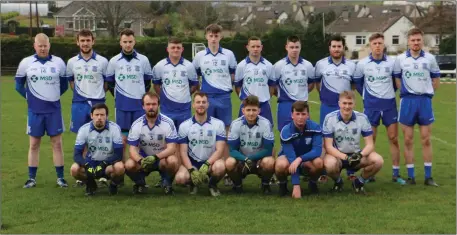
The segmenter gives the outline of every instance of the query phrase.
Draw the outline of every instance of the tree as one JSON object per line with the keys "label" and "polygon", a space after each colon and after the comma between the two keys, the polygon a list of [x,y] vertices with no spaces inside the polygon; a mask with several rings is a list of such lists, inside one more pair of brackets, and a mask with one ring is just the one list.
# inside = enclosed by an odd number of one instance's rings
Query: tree
{"label": "tree", "polygon": [[111,37],[114,38],[119,34],[120,28],[121,23],[128,18],[135,18],[139,19],[144,16],[146,12],[141,10],[140,2],[123,2],[105,1],[101,2],[97,1],[89,1],[91,2],[86,2],[86,6],[98,16],[100,16],[105,21],[107,29]]}
{"label": "tree", "polygon": [[455,34],[450,37],[446,38],[442,40],[439,46],[439,53],[442,54],[456,54],[456,36]]}

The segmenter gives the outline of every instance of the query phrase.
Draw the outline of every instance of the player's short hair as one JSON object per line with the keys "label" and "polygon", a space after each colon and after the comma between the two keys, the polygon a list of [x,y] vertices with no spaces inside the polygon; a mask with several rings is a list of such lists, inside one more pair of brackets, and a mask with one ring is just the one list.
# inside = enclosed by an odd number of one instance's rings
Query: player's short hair
{"label": "player's short hair", "polygon": [[171,36],[168,40],[168,43],[177,44],[182,44],[182,40],[177,37],[172,36],[172,38]]}
{"label": "player's short hair", "polygon": [[250,95],[246,97],[242,102],[243,106],[245,107],[250,106],[254,106],[260,108],[260,103],[258,97],[253,95]]}
{"label": "player's short hair", "polygon": [[106,113],[106,116],[108,116],[109,112],[108,106],[104,103],[98,103],[94,105],[91,108],[91,114],[93,114],[95,110],[100,109],[105,109]]}
{"label": "player's short hair", "polygon": [[92,39],[93,40],[94,40],[94,36],[91,30],[87,29],[81,29],[78,33],[76,37],[77,40],[79,40],[79,37],[89,37],[89,35]]}
{"label": "player's short hair", "polygon": [[198,96],[202,97],[206,97],[208,100],[208,97],[206,93],[200,91],[196,91],[194,94],[194,98]]}
{"label": "player's short hair", "polygon": [[346,46],[345,42],[345,38],[342,36],[338,34],[335,35],[331,36],[331,37],[328,42],[328,46],[331,46],[331,42],[334,41],[338,41],[342,42],[344,48]]}
{"label": "player's short hair", "polygon": [[353,91],[347,90],[348,91],[343,91],[343,92],[339,94],[339,99],[344,98],[355,100],[355,93]]}
{"label": "player's short hair", "polygon": [[122,35],[129,36],[135,36],[134,32],[133,30],[129,28],[127,28],[123,29],[120,33],[120,37],[124,36]]}
{"label": "player's short hair", "polygon": [[208,25],[205,29],[205,34],[210,33],[221,33],[222,31],[222,27],[220,25],[216,24],[212,24]]}
{"label": "player's short hair", "polygon": [[156,98],[158,102],[159,106],[160,104],[160,97],[157,93],[150,91],[149,91],[144,94],[143,95],[141,101],[142,105],[144,105],[144,99],[147,95],[150,98]]}
{"label": "player's short hair", "polygon": [[288,36],[286,42],[286,43],[293,42],[293,43],[300,42],[300,38],[299,37],[295,35],[290,35],[292,36]]}
{"label": "player's short hair", "polygon": [[420,34],[422,36],[424,35],[423,31],[418,28],[413,28],[409,30],[407,34],[407,36],[408,38],[413,35]]}
{"label": "player's short hair", "polygon": [[248,38],[248,45],[250,41],[260,41],[262,40],[258,37],[256,36],[252,36]]}
{"label": "player's short hair", "polygon": [[293,103],[291,109],[292,114],[294,111],[299,112],[308,112],[309,114],[309,106],[307,102],[305,101],[297,101]]}
{"label": "player's short hair", "polygon": [[381,33],[373,33],[369,38],[369,42],[370,42],[376,39],[381,38],[384,40],[384,35]]}

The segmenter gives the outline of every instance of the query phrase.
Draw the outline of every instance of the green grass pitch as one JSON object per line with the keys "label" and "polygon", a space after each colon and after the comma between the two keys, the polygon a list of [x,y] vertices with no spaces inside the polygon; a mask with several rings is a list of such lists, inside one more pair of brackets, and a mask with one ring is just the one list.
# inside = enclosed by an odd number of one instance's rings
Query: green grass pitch
{"label": "green grass pitch", "polygon": [[[300,200],[277,197],[277,186],[273,186],[274,195],[264,196],[260,194],[259,179],[255,176],[249,176],[244,183],[246,194],[238,196],[232,193],[231,189],[220,184],[222,196],[214,199],[208,195],[206,188],[202,188],[196,196],[189,196],[186,188],[176,187],[176,196],[166,197],[160,189],[150,189],[147,195],[132,196],[130,179],[126,178],[126,183],[117,196],[109,196],[106,189],[101,189],[95,197],[86,198],[82,188],[57,189],[49,138],[42,138],[40,161],[37,177],[37,187],[32,189],[22,189],[23,184],[28,177],[27,166],[28,138],[26,134],[26,102],[15,90],[12,76],[1,77],[1,147],[2,213],[3,233],[201,233],[384,233],[455,233],[456,171],[456,118],[456,85],[441,85],[433,102],[436,120],[433,129],[433,175],[440,187],[435,188],[423,186],[423,163],[418,132],[415,132],[415,161],[418,186],[401,186],[391,182],[391,165],[385,129],[380,127],[376,150],[385,158],[385,165],[377,177],[377,182],[366,185],[367,196],[353,195],[349,181],[345,181],[345,192],[335,195],[328,195],[324,193],[332,186],[332,182],[320,186],[321,196],[305,196]],[[68,131],[72,91],[67,91],[62,98],[63,114],[67,130],[63,135],[65,163],[65,176],[71,186],[76,181],[69,176],[75,135]],[[311,103],[311,117],[316,121],[319,116],[319,104]],[[238,115],[239,99],[233,94],[233,116]],[[155,173],[146,180],[150,184],[155,184],[159,175]],[[318,101],[317,91],[312,91],[310,101]],[[107,103],[111,109],[114,105],[112,96],[108,95]],[[279,150],[278,131],[275,131],[276,139],[275,149]],[[407,176],[402,156],[401,174]],[[276,113],[276,100],[272,99],[272,111]],[[362,110],[359,96],[356,110]],[[400,133],[400,144],[404,140]],[[304,181],[301,186],[306,188]]]}

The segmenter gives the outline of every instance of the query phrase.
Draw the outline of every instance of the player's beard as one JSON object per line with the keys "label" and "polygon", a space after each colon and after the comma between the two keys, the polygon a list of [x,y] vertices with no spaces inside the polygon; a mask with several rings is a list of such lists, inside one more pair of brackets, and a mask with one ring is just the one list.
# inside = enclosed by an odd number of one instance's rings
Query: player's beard
{"label": "player's beard", "polygon": [[105,124],[104,123],[103,121],[97,121],[95,122],[95,126],[98,130],[99,129],[103,128]]}
{"label": "player's beard", "polygon": [[201,109],[200,111],[200,109],[196,109],[195,112],[196,114],[200,116],[204,116],[206,114],[206,110],[205,109]]}
{"label": "player's beard", "polygon": [[146,114],[148,118],[156,118],[158,114],[158,112],[154,110],[149,110]]}
{"label": "player's beard", "polygon": [[83,54],[87,54],[85,55],[90,54],[92,54],[92,48],[91,48],[87,50],[83,49],[80,49],[80,52]]}

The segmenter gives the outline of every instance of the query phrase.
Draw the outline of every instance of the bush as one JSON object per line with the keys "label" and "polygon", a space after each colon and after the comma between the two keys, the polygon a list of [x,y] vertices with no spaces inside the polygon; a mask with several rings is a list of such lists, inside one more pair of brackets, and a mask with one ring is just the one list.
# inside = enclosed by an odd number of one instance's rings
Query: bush
{"label": "bush", "polygon": [[17,16],[19,16],[19,12],[7,12],[9,13],[4,13],[0,14],[1,16],[1,20],[2,22]]}

